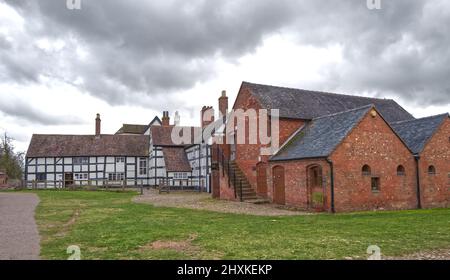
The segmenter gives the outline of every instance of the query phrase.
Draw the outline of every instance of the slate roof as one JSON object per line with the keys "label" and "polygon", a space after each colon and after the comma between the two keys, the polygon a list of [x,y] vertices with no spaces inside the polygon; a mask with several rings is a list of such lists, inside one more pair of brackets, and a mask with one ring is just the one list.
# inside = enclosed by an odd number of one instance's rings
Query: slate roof
{"label": "slate roof", "polygon": [[[152,126],[151,129],[152,144],[156,146],[186,146],[190,145],[195,142],[195,136],[199,133],[201,133],[201,128],[199,127],[178,127],[181,128],[187,128],[191,130],[191,139],[190,143],[183,143],[181,144],[172,142],[172,137],[171,137],[174,126]],[[179,134],[182,138],[183,134],[183,133]]]}
{"label": "slate roof", "polygon": [[163,152],[165,163],[166,170],[169,172],[191,172],[192,170],[185,152],[184,147],[163,147]]}
{"label": "slate roof", "polygon": [[118,134],[144,134],[147,129],[148,129],[148,125],[129,124],[123,124],[123,126],[115,133]]}
{"label": "slate roof", "polygon": [[330,155],[335,148],[361,120],[374,105],[368,105],[359,108],[346,111],[339,113],[321,117],[314,119],[308,123],[296,133],[294,137],[290,139],[284,147],[282,147],[278,153],[271,157],[271,161],[291,160],[295,159],[316,158],[326,157]]}
{"label": "slate roof", "polygon": [[280,117],[285,118],[301,119],[310,120],[322,116],[336,113],[357,108],[371,104],[375,105],[378,111],[382,114],[386,121],[391,122],[414,119],[414,117],[393,100],[387,99],[381,99],[331,93],[289,88],[264,85],[242,82],[241,89],[247,88],[260,102],[264,109],[280,109]]}
{"label": "slate roof", "polygon": [[392,127],[413,153],[418,154],[423,150],[425,146],[428,141],[433,135],[445,119],[449,117],[448,113],[445,114],[437,115],[413,120],[391,123]]}
{"label": "slate roof", "polygon": [[94,135],[55,135],[33,134],[27,153],[26,157],[51,157],[74,156],[148,156],[149,144],[149,137],[145,135],[101,135],[99,138]]}
{"label": "slate roof", "polygon": [[114,134],[144,134],[150,126],[156,124],[154,123],[159,123],[157,124],[161,125],[161,120],[156,116],[148,125],[134,124],[123,124],[122,127]]}

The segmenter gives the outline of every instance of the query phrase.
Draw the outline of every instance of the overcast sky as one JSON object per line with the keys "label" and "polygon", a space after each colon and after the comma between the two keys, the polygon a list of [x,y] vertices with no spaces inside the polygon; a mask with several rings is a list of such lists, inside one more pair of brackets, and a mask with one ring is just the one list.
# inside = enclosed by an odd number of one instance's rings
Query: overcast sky
{"label": "overcast sky", "polygon": [[147,123],[163,110],[180,111],[182,124],[199,125],[199,109],[204,105],[216,105],[221,90],[227,90],[232,104],[242,81],[394,99],[417,117],[450,112],[450,0],[381,0],[381,9],[368,9],[366,0],[163,0],[81,0],[81,9],[67,9],[66,0],[0,0],[0,132],[6,131],[15,138],[17,149],[26,150],[32,133],[53,133],[84,134],[94,133],[94,121],[96,112],[102,114],[102,133],[113,133],[124,123]]}

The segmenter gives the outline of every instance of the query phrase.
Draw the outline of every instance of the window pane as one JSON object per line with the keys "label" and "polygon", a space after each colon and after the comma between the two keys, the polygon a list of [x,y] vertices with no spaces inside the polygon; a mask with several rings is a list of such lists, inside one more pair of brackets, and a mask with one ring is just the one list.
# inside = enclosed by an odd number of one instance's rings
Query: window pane
{"label": "window pane", "polygon": [[380,191],[380,179],[376,177],[372,178],[371,179],[371,188],[373,192],[377,192]]}

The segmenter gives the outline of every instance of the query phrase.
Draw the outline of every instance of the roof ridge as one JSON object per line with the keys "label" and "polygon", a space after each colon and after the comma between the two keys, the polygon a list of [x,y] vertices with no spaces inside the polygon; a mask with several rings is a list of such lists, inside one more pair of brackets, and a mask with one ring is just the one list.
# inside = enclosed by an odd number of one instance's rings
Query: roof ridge
{"label": "roof ridge", "polygon": [[343,96],[361,98],[374,100],[385,101],[394,101],[395,103],[395,100],[390,98],[383,98],[371,97],[341,93],[330,92],[324,91],[314,90],[310,90],[299,88],[288,87],[282,86],[278,86],[262,84],[254,83],[243,81],[243,83],[251,85],[261,86],[265,86],[277,88],[293,90],[302,91],[306,92],[323,94],[332,95]]}
{"label": "roof ridge", "polygon": [[127,123],[123,123],[123,125],[135,125],[144,126],[148,126],[148,124],[135,124]]}
{"label": "roof ridge", "polygon": [[[338,145],[340,145],[342,142],[361,121],[367,114],[370,108],[375,108],[373,104],[369,104],[367,105],[356,108],[316,118],[308,122],[298,130],[295,132],[295,136],[289,138],[289,142],[282,146],[270,159],[276,161],[291,160],[295,159],[308,158],[306,157],[295,157],[299,155],[294,155],[294,157],[281,159],[276,157],[280,157],[280,153],[286,151],[294,142],[303,141],[304,137],[310,137],[310,135],[312,130],[314,134],[314,121],[318,119],[323,119],[327,117],[339,115],[347,113],[354,111],[360,111],[366,108],[366,112],[360,116],[358,115],[350,116],[351,124],[349,121],[345,121],[342,123],[348,123],[344,130],[340,129],[337,131],[344,131],[343,135],[334,135],[333,140],[339,140],[335,143],[328,143],[328,152],[326,147],[321,150],[319,155],[318,152],[312,152],[317,154],[315,155],[311,155],[311,158],[327,157],[327,156],[331,155]],[[336,130],[333,128],[328,130],[331,131]],[[326,150],[327,154],[323,154]],[[319,137],[322,137],[323,132]],[[331,122],[337,120],[330,120]],[[306,134],[310,134],[309,136]]]}
{"label": "roof ridge", "polygon": [[390,123],[393,124],[398,124],[417,121],[428,119],[435,118],[439,117],[450,116],[449,113],[444,113],[442,114],[432,115],[430,116],[419,118],[408,120],[404,120]]}
{"label": "roof ridge", "polygon": [[324,118],[330,117],[347,113],[355,111],[357,111],[361,110],[365,108],[376,108],[374,104],[368,104],[363,106],[351,109],[339,112],[326,115],[325,115],[312,119],[312,121]]}
{"label": "roof ridge", "polygon": [[[35,133],[31,135],[34,136],[91,136],[95,137],[97,135],[93,134],[39,134]],[[134,135],[130,134],[100,134],[100,136],[144,136],[139,134]]]}

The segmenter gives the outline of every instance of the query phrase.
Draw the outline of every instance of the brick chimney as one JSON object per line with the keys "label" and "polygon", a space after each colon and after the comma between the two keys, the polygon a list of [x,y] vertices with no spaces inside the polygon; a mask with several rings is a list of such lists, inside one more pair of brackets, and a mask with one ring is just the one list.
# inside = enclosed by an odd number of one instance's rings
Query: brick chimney
{"label": "brick chimney", "polygon": [[163,111],[162,124],[162,126],[170,126],[170,121],[169,112],[167,111]]}
{"label": "brick chimney", "polygon": [[214,110],[212,106],[203,106],[201,112],[201,127],[203,128],[212,123],[213,121],[214,123]]}
{"label": "brick chimney", "polygon": [[226,96],[226,92],[227,91],[223,90],[220,98],[219,99],[219,112],[221,116],[226,116],[226,115],[228,111],[228,97]]}
{"label": "brick chimney", "polygon": [[101,123],[100,114],[97,113],[95,121],[95,134],[98,138],[100,136],[101,132]]}
{"label": "brick chimney", "polygon": [[179,126],[180,124],[180,119],[181,119],[178,111],[175,112],[174,120],[174,124],[175,126]]}

